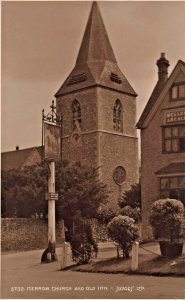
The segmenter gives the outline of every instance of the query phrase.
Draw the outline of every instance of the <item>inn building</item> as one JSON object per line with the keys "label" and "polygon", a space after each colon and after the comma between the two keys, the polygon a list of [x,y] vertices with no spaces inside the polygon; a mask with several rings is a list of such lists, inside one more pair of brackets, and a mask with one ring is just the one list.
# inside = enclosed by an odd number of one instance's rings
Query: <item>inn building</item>
{"label": "inn building", "polygon": [[171,198],[181,200],[185,206],[185,63],[179,60],[168,79],[168,72],[169,62],[166,58],[163,52],[157,61],[158,71],[158,80],[149,100],[137,124],[137,128],[141,130],[141,171],[142,203],[142,224],[142,231],[144,240],[151,239],[151,230],[149,224],[149,217],[152,203],[159,199]]}

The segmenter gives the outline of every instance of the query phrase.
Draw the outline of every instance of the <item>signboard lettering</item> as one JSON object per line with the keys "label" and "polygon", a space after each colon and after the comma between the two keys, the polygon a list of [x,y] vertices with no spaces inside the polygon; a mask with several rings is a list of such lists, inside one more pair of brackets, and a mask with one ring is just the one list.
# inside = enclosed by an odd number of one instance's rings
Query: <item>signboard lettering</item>
{"label": "signboard lettering", "polygon": [[46,193],[45,195],[45,199],[48,200],[58,200],[58,193]]}
{"label": "signboard lettering", "polygon": [[180,111],[167,112],[166,114],[166,123],[173,123],[185,121],[185,110],[182,110]]}

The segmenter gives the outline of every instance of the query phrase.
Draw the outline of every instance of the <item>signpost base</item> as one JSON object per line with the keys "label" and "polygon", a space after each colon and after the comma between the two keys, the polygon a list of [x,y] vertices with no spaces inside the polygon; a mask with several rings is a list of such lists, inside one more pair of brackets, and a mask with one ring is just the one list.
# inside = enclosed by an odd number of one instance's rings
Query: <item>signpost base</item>
{"label": "signpost base", "polygon": [[48,263],[58,261],[58,260],[55,250],[55,243],[49,242],[48,245],[47,249],[43,252],[41,259],[41,263]]}

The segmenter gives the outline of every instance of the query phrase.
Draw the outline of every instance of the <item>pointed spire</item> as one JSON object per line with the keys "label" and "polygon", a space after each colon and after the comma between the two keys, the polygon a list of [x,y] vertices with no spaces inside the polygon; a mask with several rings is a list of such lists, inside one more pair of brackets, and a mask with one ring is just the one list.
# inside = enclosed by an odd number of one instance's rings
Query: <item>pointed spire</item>
{"label": "pointed spire", "polygon": [[96,1],[94,1],[92,5],[89,17],[83,38],[77,59],[76,64],[76,65],[85,63],[90,62],[103,60],[103,61],[107,60],[108,61],[116,62],[115,56],[108,37],[99,9],[98,5]]}
{"label": "pointed spire", "polygon": [[89,17],[83,38],[74,69],[71,72],[58,91],[54,96],[58,97],[67,93],[72,93],[78,90],[91,87],[95,85],[99,85],[102,87],[107,87],[119,92],[128,94],[136,96],[135,92],[126,78],[119,68],[105,28],[98,6],[98,4],[94,1],[92,5]]}

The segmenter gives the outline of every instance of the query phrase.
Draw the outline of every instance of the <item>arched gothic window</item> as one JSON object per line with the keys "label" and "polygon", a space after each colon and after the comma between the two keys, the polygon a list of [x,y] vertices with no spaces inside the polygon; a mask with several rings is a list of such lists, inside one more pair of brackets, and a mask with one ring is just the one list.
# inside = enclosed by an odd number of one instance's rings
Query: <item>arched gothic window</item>
{"label": "arched gothic window", "polygon": [[119,99],[118,98],[115,102],[113,112],[113,126],[114,130],[118,131],[122,131],[123,126],[122,125],[122,107],[121,103]]}
{"label": "arched gothic window", "polygon": [[81,110],[80,103],[75,99],[72,103],[73,120],[73,124],[75,121],[81,122]]}

